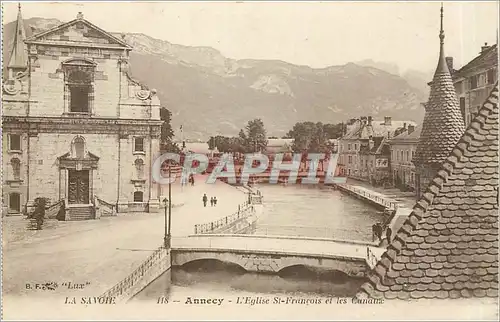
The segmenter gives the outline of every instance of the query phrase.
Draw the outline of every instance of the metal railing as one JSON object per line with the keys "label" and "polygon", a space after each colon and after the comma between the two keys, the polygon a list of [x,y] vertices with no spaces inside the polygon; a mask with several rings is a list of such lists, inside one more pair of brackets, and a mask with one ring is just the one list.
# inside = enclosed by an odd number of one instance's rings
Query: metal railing
{"label": "metal railing", "polygon": [[243,204],[238,206],[238,211],[232,214],[222,218],[218,220],[203,224],[196,224],[194,228],[194,234],[207,234],[212,233],[217,230],[223,227],[226,227],[239,220],[248,217],[254,213],[254,206],[246,200]]}
{"label": "metal railing", "polygon": [[348,190],[356,194],[364,197],[383,206],[392,210],[397,210],[398,208],[398,203],[394,201],[391,201],[386,198],[381,196],[382,195],[370,193],[368,190],[363,189],[359,189],[347,184],[342,184],[338,186],[340,186],[347,190]]}
{"label": "metal railing", "polygon": [[161,246],[152,254],[136,269],[129,275],[110,289],[101,295],[101,297],[117,297],[119,298],[124,295],[144,277],[158,262],[165,259],[164,257],[169,254],[169,250],[162,246]]}
{"label": "metal railing", "polygon": [[320,238],[335,239],[347,239],[352,238],[353,232],[351,229],[347,229],[335,228],[337,229],[323,227],[303,226],[291,226],[269,225],[265,225],[259,224],[256,226],[255,235],[276,236],[283,236],[306,237]]}

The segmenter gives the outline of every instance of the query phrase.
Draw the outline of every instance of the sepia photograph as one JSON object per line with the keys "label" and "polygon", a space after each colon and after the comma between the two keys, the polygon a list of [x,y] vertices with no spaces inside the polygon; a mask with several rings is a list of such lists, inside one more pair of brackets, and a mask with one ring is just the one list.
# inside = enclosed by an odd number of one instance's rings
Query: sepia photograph
{"label": "sepia photograph", "polygon": [[83,2],[2,1],[2,27],[2,212],[1,319],[7,321],[34,320],[201,320],[400,320],[443,320],[498,321],[499,225],[498,65],[499,1],[131,1]]}

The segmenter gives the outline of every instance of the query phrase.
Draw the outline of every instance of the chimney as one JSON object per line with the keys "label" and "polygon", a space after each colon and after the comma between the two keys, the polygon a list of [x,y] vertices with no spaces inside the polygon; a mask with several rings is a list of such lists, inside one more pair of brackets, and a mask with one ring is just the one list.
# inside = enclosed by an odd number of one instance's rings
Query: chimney
{"label": "chimney", "polygon": [[403,125],[403,130],[406,131],[407,127],[407,123],[405,122]]}
{"label": "chimney", "polygon": [[414,132],[415,128],[415,126],[411,124],[409,125],[408,126],[408,134],[412,134],[410,133]]}
{"label": "chimney", "polygon": [[368,116],[368,125],[371,126],[372,124],[372,116]]}
{"label": "chimney", "polygon": [[453,57],[446,57],[445,59],[450,73],[452,73],[454,71],[453,66]]}
{"label": "chimney", "polygon": [[484,45],[484,46],[481,47],[481,54],[485,52],[483,51],[485,51],[491,47],[489,46],[488,45],[486,41]]}
{"label": "chimney", "polygon": [[77,17],[77,19],[83,19],[84,17],[82,12],[78,12]]}
{"label": "chimney", "polygon": [[385,120],[384,125],[389,126],[391,125],[391,120],[393,119],[389,116],[386,116],[384,120]]}

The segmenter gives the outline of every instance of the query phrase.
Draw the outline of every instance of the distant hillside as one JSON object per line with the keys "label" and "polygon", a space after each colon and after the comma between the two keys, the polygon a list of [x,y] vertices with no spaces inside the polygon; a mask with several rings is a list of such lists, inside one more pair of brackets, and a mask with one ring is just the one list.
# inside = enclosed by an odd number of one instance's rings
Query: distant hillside
{"label": "distant hillside", "polygon": [[[234,135],[251,118],[262,117],[270,136],[283,136],[296,122],[306,120],[328,122],[339,122],[356,116],[371,115],[378,119],[388,115],[396,119],[421,122],[424,112],[420,105],[426,98],[422,90],[401,77],[377,68],[351,63],[319,69],[294,65],[283,61],[263,60],[235,60],[224,57],[219,51],[210,47],[192,47],[173,44],[141,34],[125,34],[125,40],[134,47],[131,57],[132,74],[151,88],[156,88],[163,105],[173,112],[173,122],[176,128],[183,123],[185,138],[199,139],[215,134]],[[53,19],[32,18],[25,21],[27,36],[31,35],[34,29],[38,32],[61,23]],[[11,49],[14,23],[8,23],[4,29],[5,49]],[[10,50],[5,50],[3,61],[7,61]]]}

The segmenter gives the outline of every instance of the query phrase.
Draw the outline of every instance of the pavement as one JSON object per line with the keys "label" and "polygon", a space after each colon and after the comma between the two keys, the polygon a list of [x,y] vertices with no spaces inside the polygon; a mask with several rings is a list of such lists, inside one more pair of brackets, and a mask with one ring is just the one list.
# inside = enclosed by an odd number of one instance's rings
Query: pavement
{"label": "pavement", "polygon": [[[116,217],[107,217],[96,220],[73,222],[62,222],[47,220],[42,231],[26,231],[27,220],[20,217],[6,217],[2,218],[3,244],[3,296],[15,296],[33,299],[38,297],[43,298],[54,296],[63,302],[66,296],[98,296],[127,276],[137,267],[156,249],[163,243],[165,217],[163,209],[158,213],[138,213],[120,214]],[[240,204],[246,200],[246,195],[235,188],[221,182],[214,184],[204,184],[206,176],[198,175],[196,179],[196,185],[182,187],[178,184],[172,184],[172,199],[175,206],[172,210],[172,236],[184,236],[193,233],[195,224],[213,221],[234,213]],[[208,199],[213,195],[217,196],[218,202],[217,207],[203,207],[202,200],[203,193],[207,193]],[[57,290],[46,290],[36,289],[36,284],[53,282],[58,284]],[[81,289],[71,289],[70,283],[83,285]]]}

